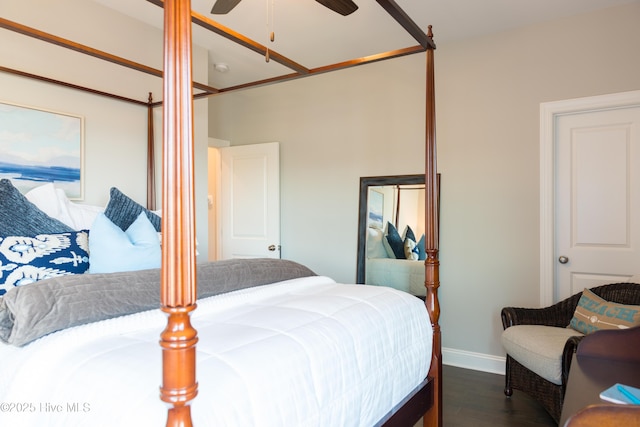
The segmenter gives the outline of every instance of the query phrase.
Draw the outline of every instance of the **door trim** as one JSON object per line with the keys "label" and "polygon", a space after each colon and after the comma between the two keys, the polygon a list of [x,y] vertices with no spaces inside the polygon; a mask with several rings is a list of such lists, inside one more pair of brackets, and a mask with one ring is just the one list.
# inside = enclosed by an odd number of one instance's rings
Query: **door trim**
{"label": "door trim", "polygon": [[640,107],[640,90],[559,101],[540,103],[540,302],[541,306],[547,306],[554,303],[555,239],[555,205],[554,201],[555,189],[555,149],[556,137],[555,126],[559,116],[583,112],[588,112],[619,108]]}

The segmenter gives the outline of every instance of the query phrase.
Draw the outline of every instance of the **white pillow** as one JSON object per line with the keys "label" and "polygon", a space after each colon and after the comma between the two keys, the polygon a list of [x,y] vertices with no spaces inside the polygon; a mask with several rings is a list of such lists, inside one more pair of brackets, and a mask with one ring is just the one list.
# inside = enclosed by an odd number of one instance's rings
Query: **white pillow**
{"label": "white pillow", "polygon": [[368,230],[368,234],[366,243],[367,251],[367,258],[388,258],[388,255],[383,243],[384,236],[384,232],[379,229],[370,227]]}
{"label": "white pillow", "polygon": [[71,227],[70,218],[62,208],[58,200],[58,197],[53,183],[48,183],[32,189],[25,194],[25,198],[35,205],[41,210],[51,217],[56,219]]}
{"label": "white pillow", "polygon": [[86,230],[90,228],[97,215],[105,210],[103,207],[79,204],[70,201],[62,189],[55,188],[54,183],[48,183],[31,190],[25,194],[26,198],[49,216],[56,219],[75,230]]}
{"label": "white pillow", "polygon": [[58,200],[63,210],[66,211],[71,223],[67,224],[76,230],[86,230],[90,228],[98,215],[104,211],[104,207],[74,203],[68,199],[66,195],[62,189],[55,189],[58,196]]}
{"label": "white pillow", "polygon": [[144,212],[140,214],[127,230],[123,231],[102,213],[98,214],[90,230],[89,237],[89,273],[106,273],[122,271],[131,271],[156,268],[160,268],[161,262],[161,250],[157,232]]}

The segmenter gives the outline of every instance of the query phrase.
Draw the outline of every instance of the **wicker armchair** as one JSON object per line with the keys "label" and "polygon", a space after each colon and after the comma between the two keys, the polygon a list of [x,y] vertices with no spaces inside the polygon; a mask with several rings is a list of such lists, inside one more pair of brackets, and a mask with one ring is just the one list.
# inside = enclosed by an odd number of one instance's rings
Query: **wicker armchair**
{"label": "wicker armchair", "polygon": [[[566,342],[561,357],[561,384],[557,385],[543,378],[525,367],[507,354],[506,361],[505,384],[504,394],[511,397],[513,389],[521,390],[540,402],[550,415],[557,421],[560,417],[571,361],[579,343],[583,337],[577,331],[575,336],[570,337]],[[517,325],[541,325],[565,328],[571,321],[582,292],[581,292],[551,306],[543,308],[528,308],[506,307],[502,309],[501,314],[504,329]],[[640,305],[640,285],[633,283],[616,283],[591,288],[591,291],[605,300],[617,303],[631,305]]]}

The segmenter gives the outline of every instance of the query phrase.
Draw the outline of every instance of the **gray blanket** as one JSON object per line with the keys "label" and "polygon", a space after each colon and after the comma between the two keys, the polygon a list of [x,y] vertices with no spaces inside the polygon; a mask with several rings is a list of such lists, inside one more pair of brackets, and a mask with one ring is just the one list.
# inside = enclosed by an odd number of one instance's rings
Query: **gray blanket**
{"label": "gray blanket", "polygon": [[[17,346],[21,346],[50,333],[70,327],[160,307],[160,269],[139,271],[103,274],[84,274],[57,277],[14,288],[0,298],[0,340]],[[314,276],[313,272],[306,267],[291,261],[272,259],[246,259],[202,263],[197,266],[197,285],[198,299],[249,287],[263,285],[301,277]]]}

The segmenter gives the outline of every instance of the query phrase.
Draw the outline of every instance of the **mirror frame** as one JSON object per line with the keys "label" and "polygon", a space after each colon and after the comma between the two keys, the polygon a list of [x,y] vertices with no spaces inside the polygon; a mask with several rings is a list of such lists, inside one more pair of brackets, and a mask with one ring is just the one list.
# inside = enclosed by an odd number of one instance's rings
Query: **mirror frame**
{"label": "mirror frame", "polygon": [[356,284],[365,284],[365,279],[366,242],[367,238],[367,223],[368,201],[369,187],[383,186],[388,185],[400,185],[425,184],[425,174],[416,174],[414,175],[379,176],[373,177],[360,177],[358,221],[357,261]]}

